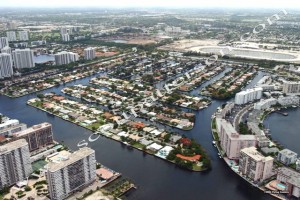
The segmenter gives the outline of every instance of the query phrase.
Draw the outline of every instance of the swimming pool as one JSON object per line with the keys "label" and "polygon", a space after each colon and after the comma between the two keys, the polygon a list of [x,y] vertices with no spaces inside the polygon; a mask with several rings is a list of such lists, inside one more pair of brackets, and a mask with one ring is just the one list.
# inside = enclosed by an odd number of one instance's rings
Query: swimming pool
{"label": "swimming pool", "polygon": [[286,186],[280,183],[277,184],[277,185],[279,188],[286,189]]}

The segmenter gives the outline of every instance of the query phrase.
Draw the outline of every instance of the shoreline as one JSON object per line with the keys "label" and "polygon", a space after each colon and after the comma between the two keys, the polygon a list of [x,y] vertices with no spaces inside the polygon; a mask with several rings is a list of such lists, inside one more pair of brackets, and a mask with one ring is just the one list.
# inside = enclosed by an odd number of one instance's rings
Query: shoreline
{"label": "shoreline", "polygon": [[[259,189],[259,190],[276,198],[282,200],[286,200],[288,199],[275,195],[277,194],[271,193],[267,193],[266,190],[264,190],[263,186],[258,187],[260,186],[254,184],[250,181],[248,180],[237,172],[230,166],[228,162],[226,162],[225,157],[223,157],[222,149],[219,145],[219,140],[216,140],[214,133],[213,124],[213,120],[215,120],[215,116],[214,114],[211,120],[211,134],[214,140],[215,141],[216,141],[216,147],[218,152],[221,156],[222,159],[227,165],[231,170],[232,171],[236,174],[241,178],[247,182],[252,186]],[[268,116],[271,113],[273,113],[273,110],[272,112],[268,112]],[[217,131],[216,129],[216,132],[218,135]]]}
{"label": "shoreline", "polygon": [[[190,169],[182,167],[181,167],[174,162],[158,156],[147,151],[145,151],[141,148],[136,147],[133,145],[127,143],[120,140],[115,139],[117,138],[110,137],[104,134],[97,132],[95,133],[101,136],[103,136],[109,139],[111,139],[124,145],[128,146],[128,147],[136,149],[142,152],[150,155],[160,159],[168,162],[175,165],[176,166],[189,171],[194,172],[201,172],[206,171],[209,169],[204,169],[198,170]],[[76,125],[80,127],[84,128],[93,132],[93,134],[95,134],[92,129],[90,129],[81,125],[71,121],[67,119],[65,119],[59,116],[44,109],[40,108],[37,107],[32,105],[27,102],[26,104],[32,107],[45,112],[49,114],[53,115],[61,119]]]}

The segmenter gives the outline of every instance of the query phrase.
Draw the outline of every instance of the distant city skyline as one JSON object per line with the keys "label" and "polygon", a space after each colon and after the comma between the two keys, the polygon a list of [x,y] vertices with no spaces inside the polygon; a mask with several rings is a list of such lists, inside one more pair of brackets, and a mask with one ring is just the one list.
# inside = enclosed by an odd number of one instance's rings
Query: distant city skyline
{"label": "distant city skyline", "polygon": [[182,8],[283,8],[300,8],[300,2],[293,0],[284,0],[286,1],[279,0],[272,0],[274,1],[266,0],[258,0],[246,1],[242,2],[238,0],[212,0],[208,1],[200,0],[166,0],[162,1],[158,0],[143,0],[145,1],[137,0],[120,0],[106,1],[84,0],[53,0],[49,1],[43,0],[6,0],[3,2],[1,2],[0,8],[3,7],[114,7],[118,8],[123,7],[159,7]]}

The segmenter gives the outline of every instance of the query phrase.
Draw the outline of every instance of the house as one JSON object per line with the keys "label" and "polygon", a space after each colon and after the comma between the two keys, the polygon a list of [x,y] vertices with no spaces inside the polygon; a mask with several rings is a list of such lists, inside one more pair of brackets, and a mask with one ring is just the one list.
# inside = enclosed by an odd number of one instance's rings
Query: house
{"label": "house", "polygon": [[147,150],[148,149],[152,151],[157,151],[161,149],[162,148],[164,147],[156,143],[152,143],[151,145],[147,146]]}

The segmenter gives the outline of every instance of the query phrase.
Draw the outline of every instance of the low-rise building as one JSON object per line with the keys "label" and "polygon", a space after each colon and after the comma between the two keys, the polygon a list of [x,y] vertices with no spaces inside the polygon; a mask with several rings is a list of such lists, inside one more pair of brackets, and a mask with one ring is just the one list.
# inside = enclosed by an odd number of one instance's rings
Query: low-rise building
{"label": "low-rise building", "polygon": [[278,103],[283,106],[288,106],[299,105],[299,102],[300,98],[297,96],[289,96],[285,97],[279,97],[278,99]]}
{"label": "low-rise building", "polygon": [[286,165],[292,164],[296,162],[297,160],[297,158],[298,154],[288,149],[284,149],[280,151],[279,152],[277,158],[277,160],[281,162]]}
{"label": "low-rise building", "polygon": [[11,134],[24,130],[27,128],[27,125],[19,122],[19,120],[15,119],[11,119],[2,116],[2,123],[0,125],[0,135],[3,136],[11,136]]}
{"label": "low-rise building", "polygon": [[277,99],[273,98],[268,99],[262,100],[261,100],[258,102],[254,104],[254,109],[260,110],[264,110],[270,108],[272,106],[277,104]]}
{"label": "low-rise building", "polygon": [[245,175],[254,181],[263,181],[268,178],[272,176],[273,160],[274,160],[271,156],[266,157],[259,153],[255,147],[249,147],[241,150],[239,161],[239,171],[244,175]]}
{"label": "low-rise building", "polygon": [[283,168],[279,168],[277,174],[277,180],[284,184],[285,189],[288,193],[289,198],[290,197],[293,196],[299,198],[300,198],[300,173],[285,167],[281,167]]}

